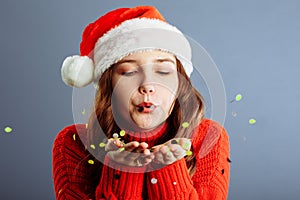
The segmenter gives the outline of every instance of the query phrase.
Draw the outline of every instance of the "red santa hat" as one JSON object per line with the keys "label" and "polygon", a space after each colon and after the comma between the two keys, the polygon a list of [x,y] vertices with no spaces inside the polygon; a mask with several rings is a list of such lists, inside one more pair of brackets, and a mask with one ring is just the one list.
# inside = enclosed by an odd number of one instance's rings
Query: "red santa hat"
{"label": "red santa hat", "polygon": [[193,68],[191,62],[191,49],[188,41],[181,31],[166,22],[164,18],[157,9],[151,6],[139,6],[132,8],[120,8],[109,12],[87,26],[83,32],[80,47],[80,56],[76,55],[67,57],[62,64],[61,73],[63,81],[68,85],[74,87],[83,87],[93,82],[97,83],[104,71],[124,57],[134,52],[150,50],[160,50],[174,54],[181,62],[188,76],[192,73]]}

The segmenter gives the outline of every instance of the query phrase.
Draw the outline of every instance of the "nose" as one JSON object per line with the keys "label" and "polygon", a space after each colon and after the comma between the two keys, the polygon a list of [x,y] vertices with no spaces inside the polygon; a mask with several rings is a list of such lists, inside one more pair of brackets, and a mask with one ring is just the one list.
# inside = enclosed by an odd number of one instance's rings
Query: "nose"
{"label": "nose", "polygon": [[150,84],[145,84],[147,85],[143,85],[139,87],[139,92],[144,95],[147,94],[147,95],[155,93],[155,89],[154,85]]}

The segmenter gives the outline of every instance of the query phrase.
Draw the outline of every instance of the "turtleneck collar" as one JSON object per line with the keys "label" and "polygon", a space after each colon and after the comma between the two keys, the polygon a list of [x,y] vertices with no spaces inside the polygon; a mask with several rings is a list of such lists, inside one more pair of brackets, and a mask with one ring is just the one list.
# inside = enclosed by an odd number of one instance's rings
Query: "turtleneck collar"
{"label": "turtleneck collar", "polygon": [[167,123],[165,121],[165,123],[161,125],[150,131],[139,131],[135,132],[133,131],[125,130],[125,136],[123,137],[126,144],[127,143],[133,141],[141,142],[145,142],[150,146],[147,148],[151,148],[153,146],[158,144],[159,140],[164,134],[166,131],[167,127]]}

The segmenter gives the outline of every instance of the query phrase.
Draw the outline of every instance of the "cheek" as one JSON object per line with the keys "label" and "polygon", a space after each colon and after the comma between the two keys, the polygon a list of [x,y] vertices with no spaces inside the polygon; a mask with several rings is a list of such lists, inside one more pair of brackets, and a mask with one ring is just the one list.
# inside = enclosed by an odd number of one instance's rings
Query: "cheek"
{"label": "cheek", "polygon": [[128,107],[129,105],[135,90],[136,90],[135,84],[132,82],[127,81],[123,80],[119,80],[114,86],[112,98],[113,107],[123,110],[128,110]]}

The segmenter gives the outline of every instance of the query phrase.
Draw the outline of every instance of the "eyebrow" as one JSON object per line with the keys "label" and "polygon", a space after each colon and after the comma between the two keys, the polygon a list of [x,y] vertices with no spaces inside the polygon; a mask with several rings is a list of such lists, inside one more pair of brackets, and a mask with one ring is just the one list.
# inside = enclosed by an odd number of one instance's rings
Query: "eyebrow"
{"label": "eyebrow", "polygon": [[[168,58],[157,58],[159,59],[155,59],[154,62],[155,63],[170,62],[175,65],[175,63],[172,59]],[[134,59],[126,59],[122,60],[116,63],[116,64],[129,63],[136,63],[138,62]]]}

